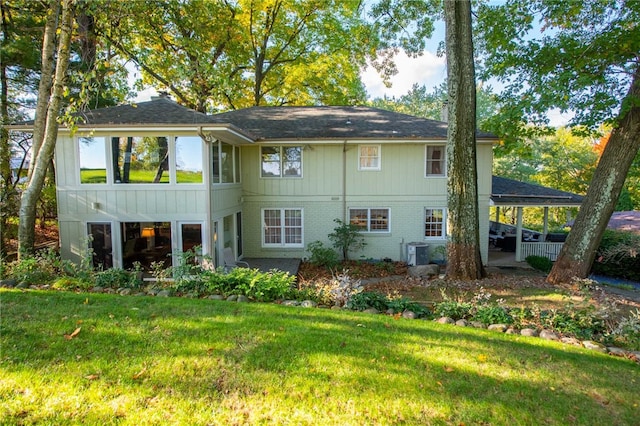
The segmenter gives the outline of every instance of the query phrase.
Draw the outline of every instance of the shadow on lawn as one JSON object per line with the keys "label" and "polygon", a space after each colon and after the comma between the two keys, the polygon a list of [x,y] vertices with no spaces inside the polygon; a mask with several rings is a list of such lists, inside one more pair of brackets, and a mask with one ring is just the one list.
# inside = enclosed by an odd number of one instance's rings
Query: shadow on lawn
{"label": "shadow on lawn", "polygon": [[[30,369],[36,372],[53,364],[100,365],[105,386],[118,380],[120,385],[135,387],[147,386],[146,382],[133,378],[140,368],[148,368],[147,383],[157,388],[170,387],[173,395],[200,399],[202,391],[212,393],[222,400],[232,391],[259,404],[265,391],[280,388],[283,398],[293,398],[300,383],[311,389],[323,389],[317,404],[334,404],[335,400],[367,398],[381,404],[417,404],[424,407],[402,421],[410,424],[435,421],[425,413],[437,407],[448,407],[446,422],[460,423],[486,420],[515,419],[515,423],[632,424],[634,380],[638,379],[636,366],[628,361],[536,339],[468,328],[460,328],[417,320],[412,321],[385,316],[258,304],[240,304],[200,300],[122,297],[106,295],[10,291],[3,293],[2,338],[3,346],[2,365],[8,370]],[[83,329],[74,340],[64,338],[77,326]],[[160,363],[176,362],[176,370],[157,368]],[[181,368],[188,369],[190,365],[200,365],[200,369],[180,375]],[[203,380],[208,384],[203,389],[194,384]],[[252,377],[268,378],[262,383]],[[51,316],[48,311],[65,314]]]}

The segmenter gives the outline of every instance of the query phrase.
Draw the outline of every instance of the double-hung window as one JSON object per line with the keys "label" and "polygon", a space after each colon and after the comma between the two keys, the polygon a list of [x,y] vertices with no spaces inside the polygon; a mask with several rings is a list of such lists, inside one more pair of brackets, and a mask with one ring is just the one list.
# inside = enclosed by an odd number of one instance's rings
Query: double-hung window
{"label": "double-hung window", "polygon": [[281,209],[262,209],[263,234],[263,247],[303,247],[303,213],[302,209],[296,208],[285,208]]}
{"label": "double-hung window", "polygon": [[425,175],[428,177],[441,177],[446,175],[446,149],[445,145],[426,145],[426,168]]}
{"label": "double-hung window", "polygon": [[387,208],[353,208],[349,210],[349,218],[350,224],[358,226],[363,232],[378,233],[385,233],[390,232],[390,210]]}
{"label": "double-hung window", "polygon": [[302,177],[302,146],[263,146],[261,149],[261,177]]}
{"label": "double-hung window", "polygon": [[358,170],[381,170],[381,145],[359,145],[359,163]]}
{"label": "double-hung window", "polygon": [[428,208],[425,211],[425,238],[430,239],[444,239],[446,235],[445,232],[446,226],[445,228],[446,218],[445,209],[439,208],[432,209]]}

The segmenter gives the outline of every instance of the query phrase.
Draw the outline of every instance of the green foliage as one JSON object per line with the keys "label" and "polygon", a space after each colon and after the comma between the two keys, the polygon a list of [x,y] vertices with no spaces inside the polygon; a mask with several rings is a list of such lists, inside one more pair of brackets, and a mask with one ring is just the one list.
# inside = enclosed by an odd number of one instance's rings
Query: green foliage
{"label": "green foliage", "polygon": [[320,241],[315,241],[308,244],[307,249],[311,254],[309,261],[313,264],[319,266],[323,266],[329,269],[335,268],[340,262],[337,252],[331,248],[327,247]]}
{"label": "green foliage", "polygon": [[550,272],[553,266],[553,263],[548,257],[531,255],[526,257],[525,261],[532,267],[537,270],[539,270],[547,273]]}
{"label": "green foliage", "polygon": [[437,316],[442,317],[449,317],[455,320],[464,319],[470,319],[472,315],[472,311],[473,305],[468,302],[462,302],[451,300],[444,300],[436,304],[434,311]]}
{"label": "green foliage", "polygon": [[336,306],[341,307],[346,306],[351,299],[362,291],[361,281],[352,279],[347,270],[342,273],[334,275],[330,280],[321,279],[310,283],[305,284],[305,287],[299,289],[294,295],[299,299],[309,298],[320,304],[328,306]]}
{"label": "green foliage", "polygon": [[264,302],[272,301],[288,297],[291,293],[295,282],[295,278],[286,272],[274,270],[267,272],[262,272],[257,269],[241,268],[235,268],[226,273],[221,270],[204,274],[202,278],[202,282],[207,292],[224,295],[244,295],[253,300]]}
{"label": "green foliage", "polygon": [[547,311],[541,313],[541,318],[542,324],[546,327],[553,329],[562,333],[569,333],[581,339],[592,339],[598,335],[602,335],[605,331],[605,324],[602,318],[597,315],[593,310],[581,309],[576,310],[571,309],[562,311],[554,310]]}
{"label": "green foliage", "polygon": [[360,232],[361,228],[356,225],[344,222],[339,219],[334,219],[334,221],[337,225],[334,229],[334,231],[328,235],[329,238],[332,242],[334,247],[342,253],[344,261],[349,259],[349,252],[363,249],[366,245],[366,243]]}
{"label": "green foliage", "polygon": [[61,277],[52,284],[52,288],[59,290],[71,291],[74,290],[81,290],[86,291],[93,287],[93,283],[85,281],[80,278],[74,277]]}
{"label": "green foliage", "polygon": [[129,271],[118,268],[112,268],[97,272],[96,271],[94,279],[95,286],[106,288],[111,288],[115,289],[122,288],[140,288],[142,284],[139,274],[135,271]]}
{"label": "green foliage", "polygon": [[631,312],[629,316],[622,319],[611,333],[609,336],[614,344],[637,351],[640,350],[640,310],[637,309]]}
{"label": "green foliage", "polygon": [[597,252],[595,260],[592,266],[592,272],[608,276],[640,281],[640,236],[629,232],[613,230],[606,230],[604,234]]}
{"label": "green foliage", "polygon": [[390,310],[394,313],[399,313],[408,310],[414,312],[417,317],[430,317],[431,311],[426,307],[416,302],[413,302],[406,298],[402,297],[398,297],[386,296],[377,292],[360,292],[352,296],[347,303],[346,307],[353,310],[362,311],[373,308],[381,312],[386,312]]}
{"label": "green foliage", "polygon": [[513,319],[505,307],[493,305],[491,306],[484,306],[478,307],[474,314],[473,318],[477,321],[479,321],[486,325],[495,324],[509,324],[513,323]]}

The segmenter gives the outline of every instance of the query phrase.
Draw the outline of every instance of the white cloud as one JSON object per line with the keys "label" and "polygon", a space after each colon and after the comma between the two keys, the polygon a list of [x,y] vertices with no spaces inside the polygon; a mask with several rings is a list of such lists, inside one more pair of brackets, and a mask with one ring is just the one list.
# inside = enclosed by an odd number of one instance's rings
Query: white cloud
{"label": "white cloud", "polygon": [[423,55],[416,58],[409,57],[406,53],[400,52],[395,58],[398,73],[391,78],[391,87],[385,87],[384,83],[373,67],[369,66],[361,75],[362,80],[368,92],[369,98],[380,98],[384,96],[392,97],[393,96],[398,97],[407,93],[414,84],[425,85],[429,91],[443,82],[446,78],[446,57],[439,57],[430,51],[425,51]]}

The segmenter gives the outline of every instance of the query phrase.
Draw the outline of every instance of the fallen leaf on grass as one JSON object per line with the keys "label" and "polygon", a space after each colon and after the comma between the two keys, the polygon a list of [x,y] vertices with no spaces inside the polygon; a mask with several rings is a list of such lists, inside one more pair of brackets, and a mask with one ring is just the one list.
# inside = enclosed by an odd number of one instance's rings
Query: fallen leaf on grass
{"label": "fallen leaf on grass", "polygon": [[81,331],[81,327],[77,327],[72,333],[68,335],[66,334],[64,335],[65,339],[70,340],[77,336],[80,332]]}
{"label": "fallen leaf on grass", "polygon": [[88,380],[95,380],[99,378],[99,375],[97,374],[91,374],[84,377],[84,378]]}
{"label": "fallen leaf on grass", "polygon": [[449,373],[454,371],[455,370],[451,367],[447,366],[444,367],[445,372]]}
{"label": "fallen leaf on grass", "polygon": [[133,376],[133,380],[136,380],[140,378],[145,374],[147,370],[145,366],[144,368]]}

